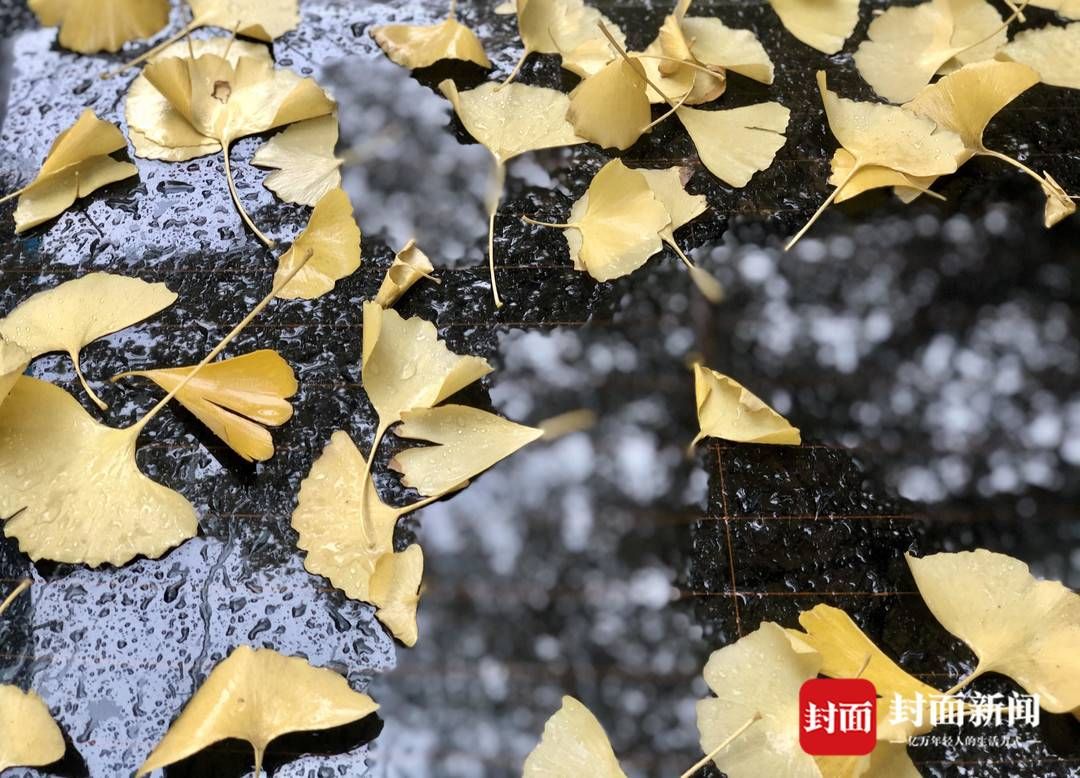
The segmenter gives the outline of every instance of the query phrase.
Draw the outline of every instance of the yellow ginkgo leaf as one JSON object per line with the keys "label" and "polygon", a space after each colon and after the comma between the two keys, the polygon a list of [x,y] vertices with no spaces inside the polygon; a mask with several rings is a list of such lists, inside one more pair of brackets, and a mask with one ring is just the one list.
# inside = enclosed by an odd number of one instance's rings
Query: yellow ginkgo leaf
{"label": "yellow ginkgo leaf", "polygon": [[744,187],[755,173],[767,169],[772,163],[776,154],[786,141],[785,133],[790,115],[790,110],[775,101],[726,110],[712,111],[682,107],[675,111],[697,149],[702,162],[709,171],[732,187]]}
{"label": "yellow ginkgo leaf", "polygon": [[651,87],[648,96],[653,103],[666,102],[665,97],[680,96],[690,90],[685,100],[686,105],[696,105],[716,99],[724,91],[726,84],[725,72],[729,70],[765,84],[773,82],[773,64],[755,35],[750,31],[729,28],[716,18],[685,16],[691,3],[681,0],[673,13],[666,17],[657,38],[644,52],[634,55],[644,63],[647,75],[664,94]]}
{"label": "yellow ginkgo leaf", "polygon": [[[1062,26],[1048,26],[1038,29],[1021,31],[997,54],[1001,58],[1025,64],[1037,71],[1042,82],[1050,85],[1080,90],[1080,22]],[[1080,0],[1066,0],[1075,4],[1071,17],[1080,19]]]}
{"label": "yellow ginkgo leaf", "polygon": [[[190,123],[147,78],[143,71],[132,81],[126,96],[125,111],[129,137],[138,157],[171,161],[183,161],[222,151],[220,143],[199,133]],[[260,58],[272,63],[269,50],[265,45],[222,37],[175,42],[160,51],[159,58],[182,57],[192,54],[197,57],[206,54],[212,54],[226,58],[235,65],[241,57]],[[146,128],[149,135],[143,133],[140,128]]]}
{"label": "yellow ginkgo leaf", "polygon": [[986,672],[996,672],[1010,677],[1030,693],[1039,695],[1041,707],[1053,713],[1067,713],[1080,706],[1080,655],[1075,648],[1080,644],[1080,596],[1058,582],[1035,580],[1026,564],[1009,556],[980,549],[972,552],[940,553],[921,558],[905,555],[915,582],[930,611],[949,632],[966,643],[978,657],[977,669],[950,691],[955,692]]}
{"label": "yellow ginkgo leaf", "polygon": [[70,394],[51,384],[26,376],[19,378],[0,408],[0,516],[7,517],[3,534],[18,541],[20,549],[34,560],[43,559],[95,567],[105,563],[121,565],[140,555],[154,558],[196,534],[198,526],[194,508],[182,495],[151,480],[140,471],[135,460],[136,440],[145,422],[123,429],[108,427],[92,419]]}
{"label": "yellow ginkgo leaf", "polygon": [[217,141],[222,151],[230,193],[243,220],[264,244],[271,247],[274,243],[258,230],[242,206],[233,181],[229,155],[229,145],[239,138],[296,122],[332,113],[336,105],[314,81],[284,69],[277,69],[267,58],[242,56],[234,61],[214,53],[194,56],[157,58],[145,67],[144,74],[152,86],[165,97],[174,112],[167,123],[161,114],[128,111],[129,124],[153,143],[168,147],[188,149]]}
{"label": "yellow ginkgo leaf", "polygon": [[329,669],[315,667],[303,658],[285,656],[270,649],[255,649],[241,645],[217,665],[191,698],[136,774],[141,776],[179,761],[217,742],[232,738],[247,741],[254,750],[255,777],[259,778],[265,751],[273,740],[288,733],[329,729],[362,719],[378,710],[378,705],[367,695],[353,691],[344,677]]}
{"label": "yellow ginkgo leaf", "polygon": [[159,312],[173,303],[178,297],[162,283],[148,283],[140,279],[96,271],[37,293],[26,299],[0,321],[0,337],[18,345],[33,358],[54,351],[63,351],[71,355],[77,376],[90,397],[101,408],[108,407],[90,388],[83,376],[79,356],[81,349],[98,338],[127,328]]}
{"label": "yellow ginkgo leaf", "polygon": [[[176,393],[174,399],[186,408],[240,456],[249,461],[265,461],[274,454],[273,440],[265,426],[279,427],[291,417],[293,410],[287,399],[297,392],[297,384],[292,368],[276,351],[263,349],[238,357],[226,359],[206,365]],[[175,391],[192,371],[191,367],[126,372],[113,377],[112,381],[131,376],[147,377],[167,392]]]}
{"label": "yellow ginkgo leaf", "polygon": [[662,248],[661,232],[670,224],[670,217],[663,203],[655,197],[646,178],[638,171],[629,168],[615,158],[598,171],[585,193],[572,207],[569,221],[565,223],[542,222],[527,218],[528,223],[563,229],[575,269],[587,272],[596,280],[605,281],[624,276],[637,269]]}
{"label": "yellow ginkgo leaf", "polygon": [[599,29],[601,22],[609,29],[622,46],[625,42],[625,37],[619,28],[601,13],[581,0],[516,0],[515,6],[520,36],[525,47],[521,57],[504,83],[508,83],[516,77],[528,56],[533,53],[561,54],[564,66],[583,77],[593,73],[613,58]]}
{"label": "yellow ginkgo leaf", "polygon": [[911,202],[921,194],[937,195],[928,189],[937,180],[937,176],[912,176],[884,166],[863,166],[856,172],[852,174],[855,163],[854,155],[840,147],[830,161],[831,174],[827,182],[838,188],[833,202],[840,203],[873,189],[892,187],[897,196],[904,202]]}
{"label": "yellow ginkgo leaf", "polygon": [[704,679],[716,696],[697,702],[697,715],[701,746],[717,767],[730,778],[760,778],[764,776],[785,776],[789,778],[821,778],[814,759],[799,746],[799,690],[803,683],[817,675],[821,664],[821,657],[812,650],[797,651],[789,641],[782,627],[767,621],[759,629],[712,653],[704,669]]}
{"label": "yellow ginkgo leaf", "polygon": [[44,701],[33,691],[24,692],[15,685],[0,685],[0,774],[12,767],[41,767],[57,761],[64,755],[66,748],[63,736]]}
{"label": "yellow ginkgo leaf", "polygon": [[30,355],[15,343],[4,339],[0,336],[0,402],[1,404],[15,383],[27,368],[31,359]]}
{"label": "yellow ginkgo leaf", "polygon": [[413,25],[397,24],[371,27],[370,34],[391,60],[404,67],[412,69],[428,67],[442,60],[458,60],[472,62],[488,70],[493,66],[486,54],[482,43],[473,31],[458,21],[452,4],[448,17],[435,25]]}
{"label": "yellow ginkgo leaf", "polygon": [[340,169],[344,161],[333,154],[338,140],[338,121],[336,115],[331,114],[293,124],[279,133],[257,149],[252,159],[252,164],[277,169],[264,179],[264,185],[285,202],[313,206],[329,192],[340,187],[341,181]]}
{"label": "yellow ginkgo leaf", "polygon": [[409,240],[403,248],[396,255],[382,282],[373,302],[385,308],[390,307],[421,278],[427,278],[437,284],[439,280],[433,277],[434,267],[428,257],[416,245],[414,240]]}
{"label": "yellow ginkgo leaf", "polygon": [[128,41],[153,36],[168,23],[169,7],[167,0],[104,0],[91,6],[76,0],[29,0],[29,5],[43,26],[59,26],[59,44],[65,48],[84,54],[106,51],[115,53]]}
{"label": "yellow ginkgo leaf", "polygon": [[1039,75],[1035,70],[1021,63],[990,60],[966,65],[923,89],[904,108],[917,115],[925,117],[958,134],[966,147],[958,162],[962,163],[978,155],[1001,160],[1019,169],[1039,184],[1047,198],[1045,221],[1048,228],[1075,210],[1075,205],[1065,192],[1052,179],[1040,174],[1006,154],[986,148],[982,140],[985,127],[999,111],[1025,91],[1039,82]]}
{"label": "yellow ginkgo leaf", "polygon": [[352,206],[346,193],[339,188],[328,192],[316,205],[312,212],[307,226],[290,247],[279,259],[275,282],[292,272],[298,262],[306,258],[306,265],[278,295],[283,299],[314,299],[332,290],[337,281],[353,273],[361,265],[361,232],[353,216]]}
{"label": "yellow ginkgo leaf", "polygon": [[[941,695],[940,691],[920,681],[905,671],[872,642],[845,611],[825,604],[821,604],[800,614],[799,621],[805,632],[789,629],[790,633],[818,652],[822,661],[820,673],[833,678],[864,678],[872,682],[879,696],[890,702],[896,694],[913,703],[920,696],[927,701],[932,697]],[[878,738],[882,739],[898,728],[890,721],[888,727],[879,727]],[[918,727],[910,725],[911,733],[922,734],[930,730],[929,717],[926,724]]]}
{"label": "yellow ginkgo leaf", "polygon": [[733,379],[699,364],[695,364],[694,369],[696,402],[700,431],[691,443],[692,447],[705,437],[715,437],[734,442],[747,443],[789,445],[798,445],[802,442],[799,430],[747,389]]}
{"label": "yellow ginkgo leaf", "polygon": [[522,778],[579,778],[586,775],[592,778],[626,778],[618,762],[606,733],[601,724],[587,707],[573,697],[563,695],[561,707],[546,721],[541,740],[528,756],[524,764]]}
{"label": "yellow ginkgo leaf", "polygon": [[768,0],[787,30],[800,41],[826,54],[835,54],[841,50],[846,40],[852,33],[858,21],[859,0]]}
{"label": "yellow ginkgo leaf", "polygon": [[875,92],[891,102],[907,102],[952,60],[958,65],[989,59],[1007,42],[1006,28],[1019,14],[1018,10],[1004,23],[996,10],[985,0],[930,0],[914,7],[891,6],[873,19],[868,30],[868,39],[861,44],[854,55],[855,66]]}
{"label": "yellow ginkgo leaf", "polygon": [[25,187],[2,198],[0,202],[18,196],[18,204],[14,214],[16,233],[20,233],[51,219],[66,210],[79,198],[87,196],[102,186],[137,175],[137,169],[132,163],[115,160],[110,154],[127,148],[125,138],[114,124],[99,119],[91,109],[85,109],[74,124],[55,139],[35,179]]}
{"label": "yellow ginkgo leaf", "polygon": [[674,231],[685,225],[705,212],[707,208],[707,201],[704,195],[690,195],[684,187],[689,175],[690,170],[680,167],[672,167],[665,169],[635,169],[645,177],[655,197],[663,204],[669,215],[669,225],[659,232],[662,240],[670,246],[687,268],[694,283],[705,297],[712,302],[719,302],[723,297],[723,288],[719,281],[706,271],[696,266],[682,250],[674,239]]}
{"label": "yellow ginkgo leaf", "polygon": [[[494,249],[494,224],[500,198],[506,162],[517,155],[535,150],[584,143],[585,139],[577,135],[572,124],[566,119],[570,105],[569,96],[557,90],[527,85],[486,83],[475,89],[460,93],[452,80],[446,78],[438,87],[451,103],[461,123],[469,133],[493,155],[496,165],[494,176],[498,191],[488,202],[488,253],[492,292],[496,307],[502,307],[495,278]],[[529,0],[530,3],[546,3],[550,0]]]}
{"label": "yellow ginkgo leaf", "polygon": [[347,433],[336,431],[302,483],[291,523],[299,535],[298,546],[307,553],[303,564],[309,572],[325,577],[350,598],[375,604],[378,618],[404,643],[413,646],[417,637],[416,612],[423,559],[419,547],[414,544],[398,554],[393,549],[394,527],[400,517],[442,496],[432,497],[402,508],[388,507],[380,498],[369,475],[361,476],[366,462]]}
{"label": "yellow ginkgo leaf", "polygon": [[[109,428],[92,419],[72,396],[54,385],[25,376],[19,378],[0,408],[0,517],[4,517],[4,535],[17,539],[20,549],[34,560],[43,559],[95,567],[105,563],[121,565],[141,554],[154,559],[198,531],[195,509],[182,495],[151,480],[139,470],[135,457],[138,435],[184,386],[176,387],[139,420],[127,428]],[[220,341],[188,375],[192,381],[277,295],[274,288]]]}
{"label": "yellow ginkgo leaf", "polygon": [[644,72],[640,62],[619,57],[604,66],[599,72],[584,79],[571,93],[567,117],[578,135],[605,148],[627,149],[635,143],[650,124],[651,112]]}
{"label": "yellow ginkgo leaf", "polygon": [[869,102],[859,102],[840,97],[828,89],[825,71],[818,71],[817,78],[829,127],[843,149],[850,154],[852,162],[846,176],[836,187],[808,221],[785,246],[788,251],[810,228],[851,181],[868,167],[887,168],[910,177],[934,177],[954,172],[965,152],[963,141],[957,134],[924,117],[919,116],[901,107]]}
{"label": "yellow ginkgo leaf", "polygon": [[403,413],[403,423],[394,430],[396,437],[427,441],[435,445],[407,449],[397,453],[389,464],[403,474],[402,483],[426,496],[442,494],[467,484],[470,480],[495,464],[543,435],[542,430],[514,423],[497,415],[466,406],[450,404],[432,408],[411,410]]}

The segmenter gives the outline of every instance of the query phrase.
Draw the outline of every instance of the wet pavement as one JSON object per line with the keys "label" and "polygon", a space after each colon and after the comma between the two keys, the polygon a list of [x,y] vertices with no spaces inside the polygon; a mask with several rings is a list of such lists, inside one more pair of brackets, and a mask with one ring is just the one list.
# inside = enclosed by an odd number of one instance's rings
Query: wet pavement
{"label": "wet pavement", "polygon": [[[788,145],[743,191],[726,188],[702,169],[681,128],[669,122],[622,155],[631,165],[692,165],[691,191],[707,194],[711,210],[676,236],[727,287],[728,300],[715,308],[700,298],[669,251],[629,278],[600,286],[572,270],[561,234],[521,224],[520,213],[559,221],[608,156],[590,145],[532,154],[513,162],[496,232],[504,309],[492,310],[484,258],[488,154],[466,137],[432,86],[449,75],[465,88],[484,80],[478,68],[439,66],[411,76],[379,55],[366,28],[388,20],[433,21],[445,12],[439,4],[302,3],[303,23],[273,46],[278,64],[315,77],[339,100],[342,143],[360,160],[343,173],[363,234],[363,267],[318,301],[276,301],[226,352],[277,347],[298,373],[297,415],[274,435],[279,453],[265,465],[245,465],[181,408],[170,408],[144,434],[138,460],[145,471],[191,498],[200,513],[201,535],[158,560],[99,570],[26,562],[9,541],[0,542],[0,579],[32,575],[36,583],[0,626],[0,680],[32,685],[46,698],[70,742],[63,766],[23,775],[129,775],[215,662],[241,642],[270,646],[337,668],[381,703],[379,723],[280,740],[269,751],[276,776],[515,776],[563,693],[575,694],[601,718],[630,776],[676,775],[699,758],[693,702],[707,692],[699,674],[708,652],[771,618],[793,626],[798,610],[825,601],[848,608],[887,650],[932,684],[958,678],[972,659],[925,611],[902,562],[903,551],[987,545],[1030,561],[1035,571],[1080,587],[1080,459],[1078,222],[1075,217],[1047,233],[1041,229],[1041,195],[1029,181],[1000,164],[977,162],[938,186],[950,200],[903,206],[875,193],[833,210],[792,254],[779,247],[825,195],[830,140],[810,73],[823,65],[840,94],[869,98],[846,53],[828,58],[792,42],[763,3],[700,3],[694,12],[756,29],[778,67],[772,88],[732,76],[721,108],[776,98],[793,109]],[[399,540],[419,539],[427,557],[418,645],[394,646],[371,613],[303,570],[289,518],[300,481],[334,429],[346,429],[366,448],[376,419],[359,385],[361,301],[372,297],[396,249],[413,235],[439,268],[442,286],[420,283],[396,307],[434,321],[455,350],[488,356],[497,371],[462,398],[527,423],[584,406],[599,414],[594,429],[526,448],[458,494],[405,521]],[[100,417],[116,426],[135,420],[157,397],[145,382],[107,383],[120,370],[195,362],[268,290],[275,260],[242,226],[228,198],[219,156],[175,164],[137,160],[141,175],[82,200],[54,222],[0,242],[0,313],[35,291],[96,269],[166,281],[180,300],[151,321],[91,344],[82,354],[87,377],[112,407]],[[54,136],[87,106],[121,123],[126,79],[96,80],[111,60],[63,53],[22,9],[0,9],[7,107],[0,133],[5,190],[29,180]],[[705,445],[696,460],[683,454],[696,429],[689,364],[696,356],[743,381],[801,427],[810,445],[800,450]],[[1080,94],[1037,86],[1004,111],[987,132],[987,144],[1050,171],[1068,191],[1080,191],[1080,151],[1074,130]],[[1080,775],[1077,722],[1048,716],[1040,730],[1014,749],[912,749],[925,775]],[[307,210],[276,202],[249,160],[261,137],[234,145],[236,182],[257,225],[285,244],[303,227]],[[478,32],[502,75],[519,56],[513,19],[464,1],[458,15]],[[236,777],[251,769],[246,745],[229,742],[165,772],[168,776]],[[667,7],[629,2],[602,5],[638,48],[648,43]],[[551,57],[533,57],[522,72],[524,82],[567,88],[574,82]],[[37,359],[31,373],[61,384],[87,405],[65,356]],[[378,481],[386,499],[405,499],[394,477]],[[380,474],[398,444],[391,436],[379,456]],[[1010,689],[1005,681],[985,679],[979,690]],[[1031,27],[1050,18],[1032,10]]]}

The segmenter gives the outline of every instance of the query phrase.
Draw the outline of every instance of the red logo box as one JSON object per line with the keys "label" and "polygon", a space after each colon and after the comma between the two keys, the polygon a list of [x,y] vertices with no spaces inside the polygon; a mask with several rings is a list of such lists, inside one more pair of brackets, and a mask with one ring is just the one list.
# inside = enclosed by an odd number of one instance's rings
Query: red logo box
{"label": "red logo box", "polygon": [[799,717],[800,745],[806,753],[817,756],[846,755],[854,756],[869,754],[876,745],[877,697],[874,685],[866,679],[810,679],[801,686],[799,700]]}

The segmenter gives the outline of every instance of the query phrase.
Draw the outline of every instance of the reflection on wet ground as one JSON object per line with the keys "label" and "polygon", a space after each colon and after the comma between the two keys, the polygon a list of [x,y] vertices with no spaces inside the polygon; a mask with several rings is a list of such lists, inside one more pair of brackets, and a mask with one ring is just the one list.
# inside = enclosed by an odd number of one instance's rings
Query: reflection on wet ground
{"label": "reflection on wet ground", "polygon": [[[699,671],[709,651],[770,618],[788,623],[817,597],[846,607],[907,666],[934,682],[959,676],[971,657],[937,627],[912,591],[900,557],[905,549],[989,545],[1029,560],[1037,572],[1080,586],[1080,523],[1076,511],[1080,429],[1076,219],[1043,233],[1040,195],[1010,171],[976,163],[942,187],[950,202],[901,206],[874,194],[837,210],[791,255],[778,247],[823,196],[829,140],[808,73],[816,67],[845,68],[850,57],[824,58],[791,44],[764,4],[700,3],[695,12],[757,29],[780,68],[772,89],[732,78],[725,106],[778,98],[794,109],[789,141],[775,165],[744,190],[729,190],[702,170],[680,129],[665,124],[624,155],[632,165],[691,165],[691,190],[707,194],[712,210],[677,236],[727,287],[729,300],[715,308],[701,300],[670,253],[615,284],[597,285],[571,270],[562,236],[520,224],[519,213],[561,218],[606,156],[590,145],[526,156],[512,164],[497,239],[506,309],[493,313],[483,261],[488,155],[464,136],[431,86],[447,74],[470,86],[485,77],[477,69],[433,69],[412,78],[377,55],[365,29],[386,20],[433,20],[444,12],[438,3],[303,3],[304,24],[275,45],[277,63],[314,76],[339,99],[342,143],[358,161],[343,174],[365,238],[363,268],[319,301],[281,301],[268,310],[229,352],[276,346],[302,380],[295,419],[275,434],[279,453],[264,466],[245,466],[181,409],[163,414],[143,438],[140,466],[188,495],[200,510],[202,535],[159,560],[95,571],[39,564],[34,588],[0,628],[0,679],[32,684],[49,702],[91,776],[132,771],[213,663],[240,642],[269,645],[337,668],[381,703],[382,729],[287,741],[276,746],[279,776],[514,776],[564,692],[576,695],[598,714],[630,776],[677,775],[699,757],[693,702],[706,693]],[[595,428],[525,449],[455,497],[411,517],[401,532],[424,543],[427,566],[417,647],[394,647],[370,613],[303,570],[288,519],[300,480],[334,429],[346,429],[366,448],[375,417],[358,384],[361,300],[371,298],[396,248],[414,235],[441,269],[442,286],[419,284],[397,307],[435,321],[454,349],[489,356],[497,371],[466,399],[528,423],[581,407],[599,414]],[[275,262],[242,228],[226,194],[219,157],[174,164],[138,160],[141,178],[82,201],[52,226],[0,241],[0,312],[38,289],[97,268],[167,281],[181,299],[155,320],[92,344],[83,354],[89,378],[113,406],[103,417],[111,424],[130,423],[156,396],[146,385],[112,386],[105,379],[119,370],[195,362],[263,293]],[[2,135],[5,188],[30,177],[55,133],[87,106],[121,122],[125,80],[103,82],[20,13],[0,11],[12,65]],[[688,363],[697,357],[745,382],[800,426],[815,448],[794,452],[706,447],[695,460],[684,454],[696,428]],[[987,142],[1045,166],[1070,191],[1080,190],[1080,165],[1070,122],[1080,104],[1075,94],[1039,87],[991,124]],[[1077,730],[1057,717],[991,768],[983,751],[914,751],[926,775],[1075,775]],[[275,202],[250,160],[259,137],[235,144],[237,186],[259,226],[286,245],[303,226],[306,210]],[[463,1],[460,16],[477,29],[503,74],[518,55],[513,20]],[[228,745],[167,775],[233,776],[247,768],[245,747]],[[603,6],[641,47],[667,9],[617,2]],[[573,82],[550,57],[528,63],[523,80],[564,88]],[[49,356],[34,363],[33,374],[75,388],[70,360]],[[0,578],[32,570],[9,542],[0,546]],[[846,95],[869,96],[855,75],[829,80]],[[378,479],[387,499],[404,497],[394,477]],[[397,445],[392,437],[379,457],[381,473]],[[860,448],[860,466],[839,446]]]}

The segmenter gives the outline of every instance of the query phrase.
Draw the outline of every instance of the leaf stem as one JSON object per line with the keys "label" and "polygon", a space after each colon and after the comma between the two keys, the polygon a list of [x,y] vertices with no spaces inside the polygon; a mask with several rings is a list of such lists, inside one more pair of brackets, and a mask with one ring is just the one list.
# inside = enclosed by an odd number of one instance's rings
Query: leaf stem
{"label": "leaf stem", "polygon": [[254,747],[254,778],[260,778],[264,753],[264,749],[260,747]]}
{"label": "leaf stem", "polygon": [[1003,23],[987,36],[973,43],[963,46],[952,53],[950,60],[965,52],[977,47],[991,40],[1001,32],[1007,30],[1012,23],[1018,19],[1024,20],[1023,11],[1031,0],[1022,0],[1017,6],[1008,1],[1008,5],[1013,8],[1013,12]]}
{"label": "leaf stem", "polygon": [[537,220],[525,215],[521,215],[520,218],[525,222],[532,225],[562,229],[566,229],[576,227],[576,225],[569,223],[555,223]]}
{"label": "leaf stem", "polygon": [[267,295],[192,369],[187,374],[170,392],[155,405],[138,421],[129,428],[136,436],[146,425],[151,420],[208,364],[226,348],[251,322],[265,308],[275,299],[278,294],[306,265],[314,253],[308,253],[301,261],[278,281]]}
{"label": "leaf stem", "polygon": [[109,407],[92,389],[89,385],[81,369],[78,351],[69,354],[74,362],[74,368],[77,376],[84,390],[93,402],[97,405],[100,410],[105,410]]}
{"label": "leaf stem", "polygon": [[845,178],[829,195],[809,220],[784,247],[784,251],[789,251],[804,235],[818,219],[825,210],[862,167],[861,163],[856,163]]}
{"label": "leaf stem", "polygon": [[679,108],[682,107],[693,91],[693,86],[680,98],[676,104],[670,106],[668,111],[667,111],[659,117],[648,124],[643,128],[642,133],[648,132],[654,127],[661,123],[672,115],[676,113]]}
{"label": "leaf stem", "polygon": [[507,78],[496,87],[496,92],[509,84],[519,75],[525,61],[532,52],[527,48],[525,48],[521,56],[510,73]]}
{"label": "leaf stem", "polygon": [[1009,164],[1015,167],[1036,180],[1041,186],[1046,183],[1044,177],[1018,160],[1000,152],[984,148],[980,148],[976,153],[979,155],[986,156],[1000,160]]}
{"label": "leaf stem", "polygon": [[254,233],[259,240],[268,248],[272,249],[275,245],[274,241],[261,232],[251,219],[241,202],[233,179],[230,160],[229,140],[222,140],[222,148],[227,182],[230,193],[236,207],[243,221]]}
{"label": "leaf stem", "polygon": [[[629,55],[613,36],[604,23],[600,20],[598,27],[609,43],[623,59],[632,65],[632,61]],[[646,84],[652,88],[666,103],[674,108],[676,107],[675,102],[670,98],[656,85],[647,76],[643,76]]]}
{"label": "leaf stem", "polygon": [[389,426],[383,423],[382,419],[380,418],[370,450],[365,462],[364,470],[362,474],[361,497],[360,508],[363,533],[367,539],[369,549],[373,551],[377,549],[377,543],[375,539],[375,530],[368,510],[367,493],[369,488],[374,488],[371,473],[376,452]]}
{"label": "leaf stem", "polygon": [[195,18],[176,33],[124,64],[105,72],[100,75],[100,79],[109,79],[122,73],[128,69],[153,57],[165,48],[179,40],[201,25],[201,20]]}
{"label": "leaf stem", "polygon": [[4,613],[21,593],[27,590],[31,585],[31,579],[24,577],[18,584],[0,604],[0,616]]}
{"label": "leaf stem", "polygon": [[488,202],[488,228],[487,243],[490,280],[491,284],[495,307],[499,309],[503,306],[503,302],[499,294],[495,274],[495,261],[494,240],[495,220],[505,184],[506,169],[502,161],[497,158]]}
{"label": "leaf stem", "polygon": [[30,184],[28,184],[19,189],[7,194],[0,198],[0,204],[4,203],[21,195],[30,188],[33,182]]}
{"label": "leaf stem", "polygon": [[712,761],[717,755],[756,722],[762,718],[761,714],[756,712],[751,718],[742,725],[731,735],[723,741],[715,748],[681,775],[680,778],[689,778]]}

